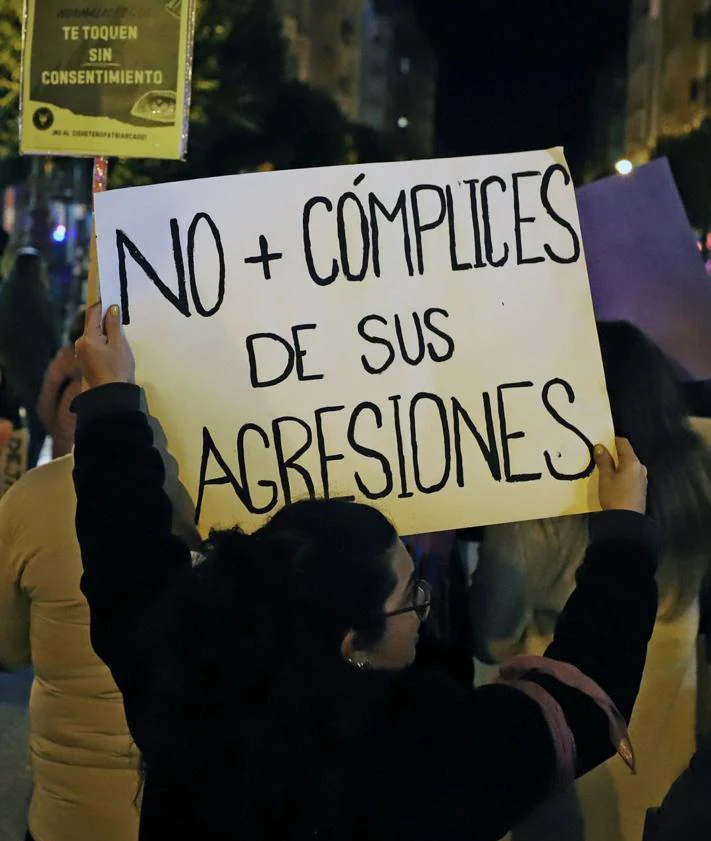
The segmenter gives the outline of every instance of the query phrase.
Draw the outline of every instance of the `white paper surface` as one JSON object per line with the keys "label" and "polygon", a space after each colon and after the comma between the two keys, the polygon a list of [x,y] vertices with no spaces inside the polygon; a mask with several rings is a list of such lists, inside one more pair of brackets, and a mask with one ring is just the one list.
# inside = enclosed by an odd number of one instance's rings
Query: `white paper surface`
{"label": "white paper surface", "polygon": [[[236,523],[251,530],[287,501],[314,495],[351,495],[379,506],[404,534],[586,511],[596,506],[590,444],[614,442],[573,189],[561,149],[511,155],[356,166],[238,176],[106,192],[95,199],[103,306],[121,303],[137,361],[137,380],[145,389],[151,413],[161,422],[185,488],[200,506],[199,530]],[[263,337],[252,340],[252,365],[247,337],[273,333],[292,343],[296,326],[301,352],[286,380],[267,387],[252,386],[279,377],[291,355],[282,342]],[[246,261],[261,254],[260,237],[264,237],[270,265]],[[398,341],[396,315],[409,361],[405,361]]]}

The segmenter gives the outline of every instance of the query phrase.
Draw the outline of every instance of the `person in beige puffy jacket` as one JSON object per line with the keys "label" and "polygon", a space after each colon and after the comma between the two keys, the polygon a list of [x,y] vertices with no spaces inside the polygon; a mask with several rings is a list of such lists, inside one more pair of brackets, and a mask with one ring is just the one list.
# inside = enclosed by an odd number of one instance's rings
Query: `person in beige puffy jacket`
{"label": "person in beige puffy jacket", "polygon": [[35,674],[30,703],[30,744],[34,787],[29,814],[29,836],[36,841],[134,841],[138,836],[139,811],[135,803],[139,787],[138,754],[129,734],[120,694],[109,671],[92,650],[89,632],[89,608],[79,588],[82,565],[74,525],[76,503],[72,479],[73,460],[71,454],[28,473],[0,499],[0,669],[21,669],[31,664]]}

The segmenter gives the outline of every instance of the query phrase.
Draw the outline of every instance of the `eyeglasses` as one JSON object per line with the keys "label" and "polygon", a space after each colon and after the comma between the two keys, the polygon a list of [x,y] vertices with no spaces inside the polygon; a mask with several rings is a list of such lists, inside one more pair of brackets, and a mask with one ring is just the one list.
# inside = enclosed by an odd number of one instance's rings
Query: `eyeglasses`
{"label": "eyeglasses", "polygon": [[425,621],[429,615],[432,602],[432,591],[430,586],[427,581],[421,579],[414,582],[413,603],[410,605],[384,614],[385,618],[392,617],[414,611],[421,622]]}

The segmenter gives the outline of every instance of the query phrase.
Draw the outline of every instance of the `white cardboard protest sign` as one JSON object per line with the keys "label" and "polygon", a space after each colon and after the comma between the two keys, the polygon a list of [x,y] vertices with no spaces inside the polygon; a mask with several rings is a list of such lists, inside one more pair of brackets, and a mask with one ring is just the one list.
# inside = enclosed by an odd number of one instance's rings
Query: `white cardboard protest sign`
{"label": "white cardboard protest sign", "polygon": [[184,484],[196,504],[201,532],[214,525],[255,528],[285,502],[313,495],[352,496],[379,506],[404,534],[587,511],[596,506],[591,446],[599,440],[611,446],[613,437],[573,189],[561,149],[509,155],[357,166],[236,176],[113,191],[96,196],[96,215],[103,304],[120,303],[151,413],[161,422]]}

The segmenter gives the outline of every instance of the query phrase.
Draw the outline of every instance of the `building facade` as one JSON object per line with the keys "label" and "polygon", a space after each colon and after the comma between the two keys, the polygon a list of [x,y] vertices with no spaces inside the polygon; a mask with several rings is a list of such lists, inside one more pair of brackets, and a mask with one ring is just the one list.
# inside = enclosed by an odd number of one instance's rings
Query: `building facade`
{"label": "building facade", "polygon": [[426,157],[432,154],[435,117],[437,64],[434,52],[426,35],[422,30],[411,3],[406,0],[368,0],[363,9],[361,74],[359,117],[363,124],[388,136],[400,156],[405,158]]}
{"label": "building facade", "polygon": [[277,7],[282,19],[283,31],[288,43],[291,75],[329,94],[347,117],[387,136],[400,157],[426,157],[432,153],[435,118],[436,64],[434,53],[408,0],[277,0]]}
{"label": "building facade", "polygon": [[591,116],[585,152],[584,173],[585,181],[591,181],[614,173],[616,163],[626,155],[626,122],[627,86],[625,54],[610,57],[599,70],[590,103]]}
{"label": "building facade", "polygon": [[632,6],[628,60],[628,80],[626,134],[626,155],[635,163],[642,163],[649,159],[661,137],[682,135],[697,128],[707,119],[711,118],[711,0],[633,0]]}
{"label": "building facade", "polygon": [[277,7],[282,17],[284,34],[289,44],[291,71],[294,76],[329,94],[337,103],[344,114],[353,120],[357,119],[360,99],[362,20],[366,0],[277,0]]}
{"label": "building facade", "polygon": [[310,11],[311,0],[277,0],[276,5],[282,21],[282,31],[288,45],[288,56],[290,76],[304,82],[308,81],[309,75],[311,42],[309,33]]}

